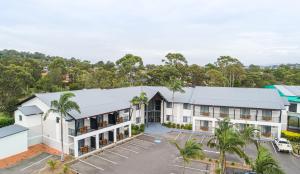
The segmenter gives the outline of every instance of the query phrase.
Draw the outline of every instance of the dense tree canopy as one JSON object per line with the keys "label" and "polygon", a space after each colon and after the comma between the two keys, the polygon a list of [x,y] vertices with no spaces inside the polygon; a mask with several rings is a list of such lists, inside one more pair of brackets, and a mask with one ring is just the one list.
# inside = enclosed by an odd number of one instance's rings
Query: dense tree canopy
{"label": "dense tree canopy", "polygon": [[0,53],[0,112],[12,112],[18,101],[37,92],[49,92],[80,89],[87,88],[112,88],[136,85],[166,85],[170,80],[175,78],[180,80],[184,86],[195,86],[199,85],[206,86],[252,87],[262,87],[266,85],[275,84],[300,85],[300,70],[299,66],[280,65],[276,67],[263,67],[252,65],[246,67],[236,58],[228,56],[220,56],[215,62],[202,66],[194,64],[189,65],[187,59],[181,53],[169,53],[164,57],[162,57],[162,65],[156,65],[151,64],[145,65],[142,58],[136,55],[128,54],[114,62],[109,61],[105,62],[101,61],[94,63],[87,61],[74,58],[68,59],[55,56],[47,56],[41,53],[20,52],[13,50],[2,50]]}

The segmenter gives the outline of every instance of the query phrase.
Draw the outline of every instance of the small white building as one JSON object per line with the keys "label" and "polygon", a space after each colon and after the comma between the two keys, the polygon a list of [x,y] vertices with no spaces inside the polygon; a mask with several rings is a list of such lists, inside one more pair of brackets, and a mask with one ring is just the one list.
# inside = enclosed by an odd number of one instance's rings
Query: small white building
{"label": "small white building", "polygon": [[28,147],[27,135],[28,133],[28,128],[18,125],[14,124],[16,125],[5,126],[7,127],[0,128],[0,160],[7,157],[26,151],[27,151]]}

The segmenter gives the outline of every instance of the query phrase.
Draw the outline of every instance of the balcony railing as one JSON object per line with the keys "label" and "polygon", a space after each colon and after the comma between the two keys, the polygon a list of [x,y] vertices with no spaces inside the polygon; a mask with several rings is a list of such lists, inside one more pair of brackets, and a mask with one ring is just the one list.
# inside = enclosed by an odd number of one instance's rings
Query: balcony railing
{"label": "balcony railing", "polygon": [[271,132],[263,132],[260,134],[264,137],[271,137]]}
{"label": "balcony railing", "polygon": [[209,116],[211,114],[208,112],[201,112],[200,114],[203,116]]}
{"label": "balcony railing", "polygon": [[220,117],[224,118],[229,116],[229,114],[225,113],[220,113]]}
{"label": "balcony railing", "polygon": [[240,118],[243,119],[247,120],[251,119],[251,115],[240,115]]}
{"label": "balcony railing", "polygon": [[204,131],[208,131],[209,129],[209,127],[207,126],[202,126],[201,125],[200,130]]}

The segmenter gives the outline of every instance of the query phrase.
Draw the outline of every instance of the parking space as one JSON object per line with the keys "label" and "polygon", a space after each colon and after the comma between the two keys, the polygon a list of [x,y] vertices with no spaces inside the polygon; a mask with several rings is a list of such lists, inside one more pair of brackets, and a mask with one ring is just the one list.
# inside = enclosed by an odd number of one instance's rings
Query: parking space
{"label": "parking space", "polygon": [[57,156],[46,153],[42,153],[34,157],[28,159],[21,162],[16,165],[9,168],[0,170],[0,173],[11,174],[15,174],[19,173],[26,174],[30,174],[37,173],[45,167],[48,160],[52,159],[53,160],[57,160],[60,158]]}
{"label": "parking space", "polygon": [[[160,136],[142,135],[123,143],[117,145],[113,147],[93,154],[87,157],[79,159],[71,165],[72,170],[78,173],[83,174],[105,173],[107,174],[128,173],[132,174],[149,173],[149,174],[156,173],[177,174],[182,173],[183,167],[182,160],[178,156],[178,152],[176,148],[168,141],[170,140]],[[208,173],[211,166],[194,161],[186,167],[186,174],[203,173]],[[182,140],[186,139],[185,135],[182,139]]]}

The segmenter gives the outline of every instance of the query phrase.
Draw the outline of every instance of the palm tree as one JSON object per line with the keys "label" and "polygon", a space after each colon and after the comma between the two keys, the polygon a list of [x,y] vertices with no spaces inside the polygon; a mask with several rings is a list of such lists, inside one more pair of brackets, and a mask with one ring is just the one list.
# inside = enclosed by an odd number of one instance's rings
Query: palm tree
{"label": "palm tree", "polygon": [[185,173],[185,169],[187,164],[190,163],[191,159],[203,159],[205,155],[204,154],[202,149],[202,145],[196,142],[195,139],[191,139],[186,141],[184,146],[182,147],[175,141],[172,142],[176,147],[178,150],[180,155],[183,159],[183,174]]}
{"label": "palm tree", "polygon": [[220,153],[219,154],[219,164],[218,168],[220,169],[220,174],[225,174],[226,164],[226,153],[234,153],[245,160],[248,164],[249,163],[249,159],[245,153],[243,148],[245,145],[245,141],[242,137],[240,133],[234,129],[232,124],[230,122],[229,118],[225,118],[224,120],[219,120],[219,128],[215,128],[215,136],[208,141],[207,145],[210,147],[218,149]]}
{"label": "palm tree", "polygon": [[172,116],[174,116],[174,102],[175,92],[179,92],[184,93],[185,91],[183,89],[183,85],[181,80],[175,78],[171,78],[169,83],[167,83],[167,88],[172,91]]}
{"label": "palm tree", "polygon": [[139,105],[139,114],[141,117],[141,109],[142,105],[147,105],[148,100],[147,95],[145,92],[141,92],[140,95],[141,96],[134,96],[131,101],[130,101],[132,105]]}
{"label": "palm tree", "polygon": [[272,156],[266,148],[262,146],[259,146],[258,148],[258,152],[257,157],[252,166],[253,171],[254,171],[259,174],[284,174],[284,173],[280,167],[279,167],[278,163]]}
{"label": "palm tree", "polygon": [[70,98],[75,97],[75,94],[69,92],[61,94],[59,100],[55,100],[51,101],[51,108],[45,113],[44,120],[46,120],[50,113],[56,113],[60,115],[60,120],[61,146],[61,161],[64,161],[64,157],[63,142],[63,118],[65,118],[68,114],[70,111],[74,110],[80,113],[80,109],[77,103],[73,101],[70,101]]}

